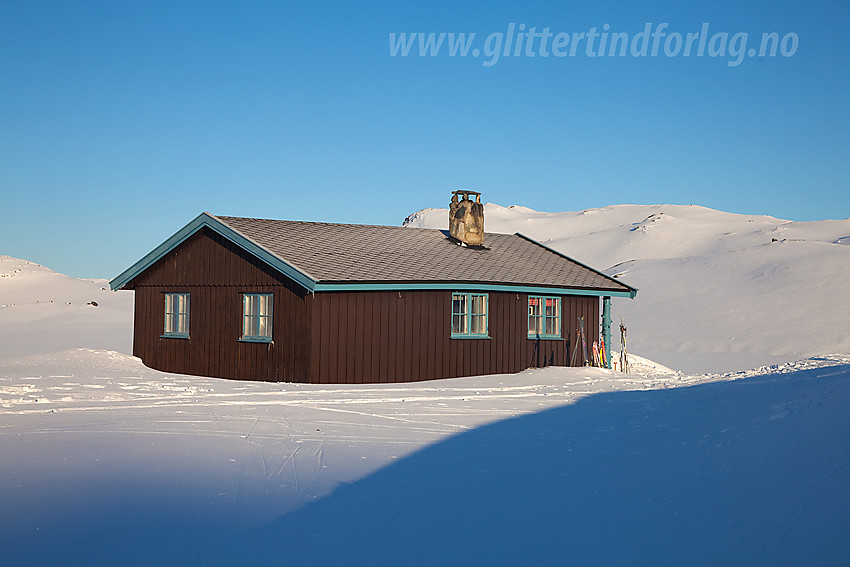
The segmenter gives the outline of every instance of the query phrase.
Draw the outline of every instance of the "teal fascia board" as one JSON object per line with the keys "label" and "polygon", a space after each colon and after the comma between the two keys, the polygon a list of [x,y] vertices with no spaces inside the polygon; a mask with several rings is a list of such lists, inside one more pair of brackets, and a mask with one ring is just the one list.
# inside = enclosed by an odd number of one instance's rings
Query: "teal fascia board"
{"label": "teal fascia board", "polygon": [[197,217],[160,245],[129,268],[109,282],[112,290],[120,289],[202,228],[207,227],[248,252],[310,291],[314,290],[316,280],[302,270],[286,262],[234,229],[224,223],[211,214],[204,212]]}
{"label": "teal fascia board", "polygon": [[624,295],[623,292],[617,292],[599,293],[600,296],[626,297],[633,298],[636,296],[638,289],[628,285],[597,270],[562,253],[557,250],[516,231],[515,235],[544,248],[557,255],[581,266],[611,281],[629,288],[630,292]]}
{"label": "teal fascia board", "polygon": [[320,282],[315,284],[313,292],[354,291],[405,291],[440,290],[463,291],[494,291],[548,295],[565,295],[629,297],[635,297],[636,290],[626,291],[595,290],[566,288],[527,286],[518,284],[459,283],[450,282],[428,283],[324,283]]}

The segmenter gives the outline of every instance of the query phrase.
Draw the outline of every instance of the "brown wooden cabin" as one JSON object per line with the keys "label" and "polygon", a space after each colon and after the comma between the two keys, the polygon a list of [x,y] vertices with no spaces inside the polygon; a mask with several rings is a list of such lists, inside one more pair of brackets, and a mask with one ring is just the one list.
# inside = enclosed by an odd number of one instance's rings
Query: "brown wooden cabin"
{"label": "brown wooden cabin", "polygon": [[520,234],[485,234],[484,246],[465,246],[441,230],[218,217],[205,212],[111,282],[112,289],[135,289],[134,352],[150,368],[171,372],[244,380],[322,383],[370,383],[415,381],[485,374],[517,372],[530,367],[581,365],[585,363],[577,330],[582,316],[588,349],[599,338],[600,298],[604,298],[606,315],[611,296],[634,297],[636,290]]}

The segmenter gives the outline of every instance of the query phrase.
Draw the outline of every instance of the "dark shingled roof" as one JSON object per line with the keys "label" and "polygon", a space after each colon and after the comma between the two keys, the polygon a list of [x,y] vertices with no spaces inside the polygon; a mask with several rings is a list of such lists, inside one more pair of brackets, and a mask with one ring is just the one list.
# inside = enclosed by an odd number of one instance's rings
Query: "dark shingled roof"
{"label": "dark shingled roof", "polygon": [[606,291],[629,292],[632,288],[521,235],[486,233],[484,248],[463,247],[448,236],[448,231],[400,227],[323,223],[216,216],[215,218],[319,282],[326,283],[383,282],[460,282],[553,287]]}

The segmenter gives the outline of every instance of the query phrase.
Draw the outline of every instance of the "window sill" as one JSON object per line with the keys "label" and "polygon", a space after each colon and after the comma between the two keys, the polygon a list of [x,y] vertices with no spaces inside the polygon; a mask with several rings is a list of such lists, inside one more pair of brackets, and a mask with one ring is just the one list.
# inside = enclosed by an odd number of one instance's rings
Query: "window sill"
{"label": "window sill", "polygon": [[273,341],[271,337],[242,337],[237,341],[241,342],[258,343],[272,343]]}
{"label": "window sill", "polygon": [[451,335],[450,339],[489,339],[493,338],[488,335]]}
{"label": "window sill", "polygon": [[189,334],[163,334],[159,336],[161,337],[159,338],[169,338],[186,339],[190,339]]}
{"label": "window sill", "polygon": [[565,340],[563,337],[557,336],[531,335],[527,336],[527,340],[544,340],[561,341]]}

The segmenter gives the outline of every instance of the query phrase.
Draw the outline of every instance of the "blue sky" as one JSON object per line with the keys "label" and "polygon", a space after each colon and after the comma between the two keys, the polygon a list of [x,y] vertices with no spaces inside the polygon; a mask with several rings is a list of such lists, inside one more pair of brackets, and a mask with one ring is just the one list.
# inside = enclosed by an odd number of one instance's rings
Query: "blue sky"
{"label": "blue sky", "polygon": [[[3,0],[0,13],[0,253],[25,258],[79,277],[113,277],[202,211],[218,214],[395,225],[420,208],[445,206],[453,188],[482,190],[486,201],[556,211],[629,203],[694,203],[727,211],[808,220],[850,217],[850,33],[850,3],[842,1],[780,2],[585,1],[581,2],[43,2]],[[698,32],[705,21],[713,33],[749,33],[748,46],[757,46],[763,32],[796,33],[797,49],[790,57],[746,57],[735,67],[727,56],[588,57],[582,45],[575,57],[504,57],[488,68],[480,56],[389,56],[390,32],[475,32],[479,48],[490,33],[506,32],[509,23],[573,34],[608,24],[611,31],[637,35],[648,24],[668,23],[667,34]]]}

